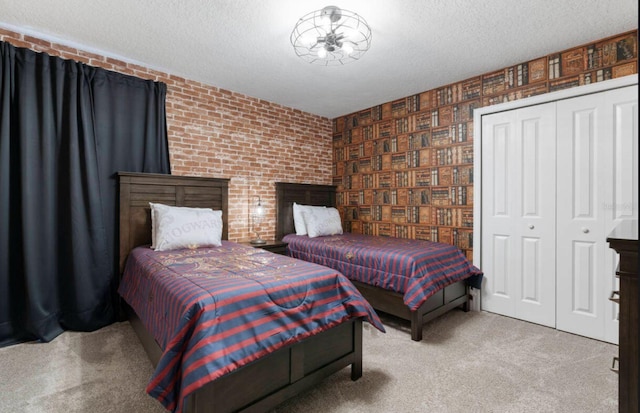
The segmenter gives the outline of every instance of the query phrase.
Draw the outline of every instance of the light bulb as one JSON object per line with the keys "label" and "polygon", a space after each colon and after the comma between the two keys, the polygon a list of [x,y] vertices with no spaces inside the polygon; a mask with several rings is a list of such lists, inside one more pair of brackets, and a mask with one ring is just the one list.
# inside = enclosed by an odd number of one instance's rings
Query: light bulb
{"label": "light bulb", "polygon": [[265,211],[264,208],[261,203],[261,199],[259,197],[258,203],[255,208],[254,211],[254,215],[257,217],[261,217],[265,215]]}
{"label": "light bulb", "polygon": [[325,48],[323,47],[319,49],[317,53],[318,57],[323,59],[324,58],[327,56],[327,52]]}
{"label": "light bulb", "polygon": [[306,47],[309,47],[316,43],[316,37],[310,34],[305,34],[300,37],[300,43]]}
{"label": "light bulb", "polygon": [[321,26],[322,27],[328,32],[332,31],[331,30],[331,24],[332,24],[330,16],[326,15],[325,15],[320,18]]}
{"label": "light bulb", "polygon": [[346,55],[350,55],[354,50],[351,44],[347,43],[342,46],[342,49]]}
{"label": "light bulb", "polygon": [[353,28],[348,28],[343,31],[344,38],[349,40],[354,41],[360,37],[363,37],[359,31]]}

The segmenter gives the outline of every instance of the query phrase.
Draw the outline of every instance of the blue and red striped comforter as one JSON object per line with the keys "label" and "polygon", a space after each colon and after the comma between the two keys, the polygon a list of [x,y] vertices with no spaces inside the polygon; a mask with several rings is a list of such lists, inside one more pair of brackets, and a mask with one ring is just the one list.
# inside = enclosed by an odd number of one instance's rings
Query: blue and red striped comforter
{"label": "blue and red striped comforter", "polygon": [[428,298],[439,290],[458,281],[466,279],[474,285],[478,285],[483,273],[468,261],[462,252],[456,246],[428,241],[346,233],[340,235],[311,238],[292,234],[286,235],[282,240],[288,242],[287,251],[290,256],[330,267],[343,273],[350,279],[402,294],[404,303],[412,310],[418,309]]}
{"label": "blue and red striped comforter", "polygon": [[350,282],[335,270],[247,246],[224,241],[222,247],[156,252],[147,247],[137,247],[129,256],[119,290],[120,295],[132,307],[164,351],[146,391],[159,400],[168,410],[181,411],[185,397],[205,384],[269,353],[353,318],[362,317],[382,331],[385,331],[376,313]]}

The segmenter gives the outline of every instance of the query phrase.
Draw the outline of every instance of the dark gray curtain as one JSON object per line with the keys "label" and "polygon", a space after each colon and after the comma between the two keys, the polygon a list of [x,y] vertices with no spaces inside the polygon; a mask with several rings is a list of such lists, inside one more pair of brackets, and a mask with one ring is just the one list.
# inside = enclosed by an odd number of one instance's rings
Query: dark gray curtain
{"label": "dark gray curtain", "polygon": [[50,341],[65,330],[91,331],[112,323],[118,316],[117,295],[117,171],[170,173],[165,114],[166,85],[116,73],[20,48],[0,41],[0,346],[28,340]]}

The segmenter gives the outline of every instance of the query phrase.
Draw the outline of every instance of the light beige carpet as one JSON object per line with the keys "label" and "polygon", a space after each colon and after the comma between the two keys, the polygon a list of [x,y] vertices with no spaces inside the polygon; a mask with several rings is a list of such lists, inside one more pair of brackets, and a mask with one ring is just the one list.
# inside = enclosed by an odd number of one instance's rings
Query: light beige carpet
{"label": "light beige carpet", "polygon": [[[422,343],[410,341],[408,323],[383,315],[387,333],[382,334],[365,323],[363,378],[353,383],[349,378],[349,369],[344,369],[326,380],[319,386],[282,404],[273,413],[442,412],[617,412],[617,375],[609,370],[613,356],[617,354],[617,346],[485,312],[463,312],[455,310],[426,325]],[[144,389],[153,370],[129,323],[117,323],[92,333],[66,332],[48,344],[27,343],[0,349],[0,412],[134,412],[139,413],[164,412],[158,403],[145,394]]]}

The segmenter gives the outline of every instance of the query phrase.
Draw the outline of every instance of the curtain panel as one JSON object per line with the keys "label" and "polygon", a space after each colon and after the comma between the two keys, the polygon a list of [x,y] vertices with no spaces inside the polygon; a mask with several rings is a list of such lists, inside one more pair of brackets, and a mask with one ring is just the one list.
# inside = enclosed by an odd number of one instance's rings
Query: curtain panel
{"label": "curtain panel", "polygon": [[117,285],[119,276],[117,266],[117,171],[170,173],[165,107],[166,85],[15,47],[5,42],[0,43],[0,346],[31,340],[50,341],[65,330],[92,331],[114,322],[118,315]]}

